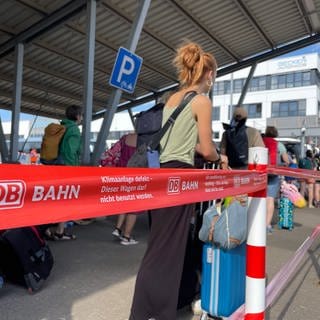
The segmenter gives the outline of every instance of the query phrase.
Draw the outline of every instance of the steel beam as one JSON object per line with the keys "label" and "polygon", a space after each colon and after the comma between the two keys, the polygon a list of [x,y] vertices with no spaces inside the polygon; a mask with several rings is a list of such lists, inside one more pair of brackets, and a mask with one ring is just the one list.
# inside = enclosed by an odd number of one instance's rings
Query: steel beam
{"label": "steel beam", "polygon": [[19,126],[20,113],[21,107],[22,86],[23,76],[23,66],[24,44],[20,43],[16,45],[15,56],[15,76],[13,92],[13,107],[11,123],[10,147],[10,161],[14,162],[17,161],[18,153]]}
{"label": "steel beam", "polygon": [[[115,89],[112,95],[111,103],[111,107],[109,110],[107,109],[104,115],[104,119],[97,139],[91,161],[91,165],[96,165],[105,145],[105,141],[110,129],[114,115],[116,111],[121,98],[122,92],[120,89]],[[134,21],[126,48],[132,52],[135,52],[142,30],[143,26],[151,1],[152,0],[144,0],[140,2],[140,4],[135,21]]]}
{"label": "steel beam", "polygon": [[88,0],[87,7],[87,21],[86,44],[86,50],[84,74],[84,92],[83,101],[84,117],[83,121],[82,142],[82,165],[89,165],[90,159],[90,134],[92,117],[93,103],[93,95],[94,73],[95,42],[96,22],[96,0]]}

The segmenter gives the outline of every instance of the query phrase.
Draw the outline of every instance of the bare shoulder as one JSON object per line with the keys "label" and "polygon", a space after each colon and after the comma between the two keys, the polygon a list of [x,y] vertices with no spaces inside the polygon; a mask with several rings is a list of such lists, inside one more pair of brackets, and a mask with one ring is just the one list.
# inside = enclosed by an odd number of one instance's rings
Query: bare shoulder
{"label": "bare shoulder", "polygon": [[177,92],[171,95],[166,104],[166,107],[173,108],[179,105],[183,98],[184,94],[184,93],[180,91],[178,92]]}
{"label": "bare shoulder", "polygon": [[200,111],[205,109],[210,108],[211,110],[212,105],[211,101],[208,96],[203,95],[199,94],[192,100],[192,108],[194,112]]}

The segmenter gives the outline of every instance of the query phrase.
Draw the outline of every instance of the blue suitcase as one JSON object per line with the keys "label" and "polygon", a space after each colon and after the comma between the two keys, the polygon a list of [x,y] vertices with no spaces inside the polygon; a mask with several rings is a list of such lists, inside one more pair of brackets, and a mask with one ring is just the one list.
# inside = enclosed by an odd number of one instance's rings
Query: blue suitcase
{"label": "blue suitcase", "polygon": [[245,290],[246,268],[246,243],[244,243],[233,249],[227,251],[214,247],[210,244],[205,244],[203,248],[203,264],[202,275],[201,298],[201,306],[202,310],[206,311],[209,315],[219,317],[228,317],[239,307],[245,302]]}
{"label": "blue suitcase", "polygon": [[281,197],[279,203],[279,209],[278,224],[278,228],[281,229],[285,229],[292,230],[294,227],[294,206],[292,202],[287,198],[285,197]]}

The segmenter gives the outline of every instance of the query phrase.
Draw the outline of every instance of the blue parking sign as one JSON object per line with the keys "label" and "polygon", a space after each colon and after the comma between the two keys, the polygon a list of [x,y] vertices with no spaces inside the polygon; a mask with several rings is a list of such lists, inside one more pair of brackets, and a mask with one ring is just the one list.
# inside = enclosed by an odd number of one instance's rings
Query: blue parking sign
{"label": "blue parking sign", "polygon": [[109,82],[109,84],[115,87],[130,93],[133,93],[136,83],[141,67],[143,59],[124,48],[120,47],[118,51],[115,63],[112,72]]}

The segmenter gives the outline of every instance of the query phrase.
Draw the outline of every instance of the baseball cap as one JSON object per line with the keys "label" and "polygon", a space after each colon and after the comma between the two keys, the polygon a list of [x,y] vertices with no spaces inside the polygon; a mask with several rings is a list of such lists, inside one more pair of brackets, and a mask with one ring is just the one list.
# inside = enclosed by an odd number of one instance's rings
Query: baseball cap
{"label": "baseball cap", "polygon": [[246,119],[248,115],[246,109],[242,107],[236,107],[233,114],[233,119],[237,120],[238,121],[244,119]]}

